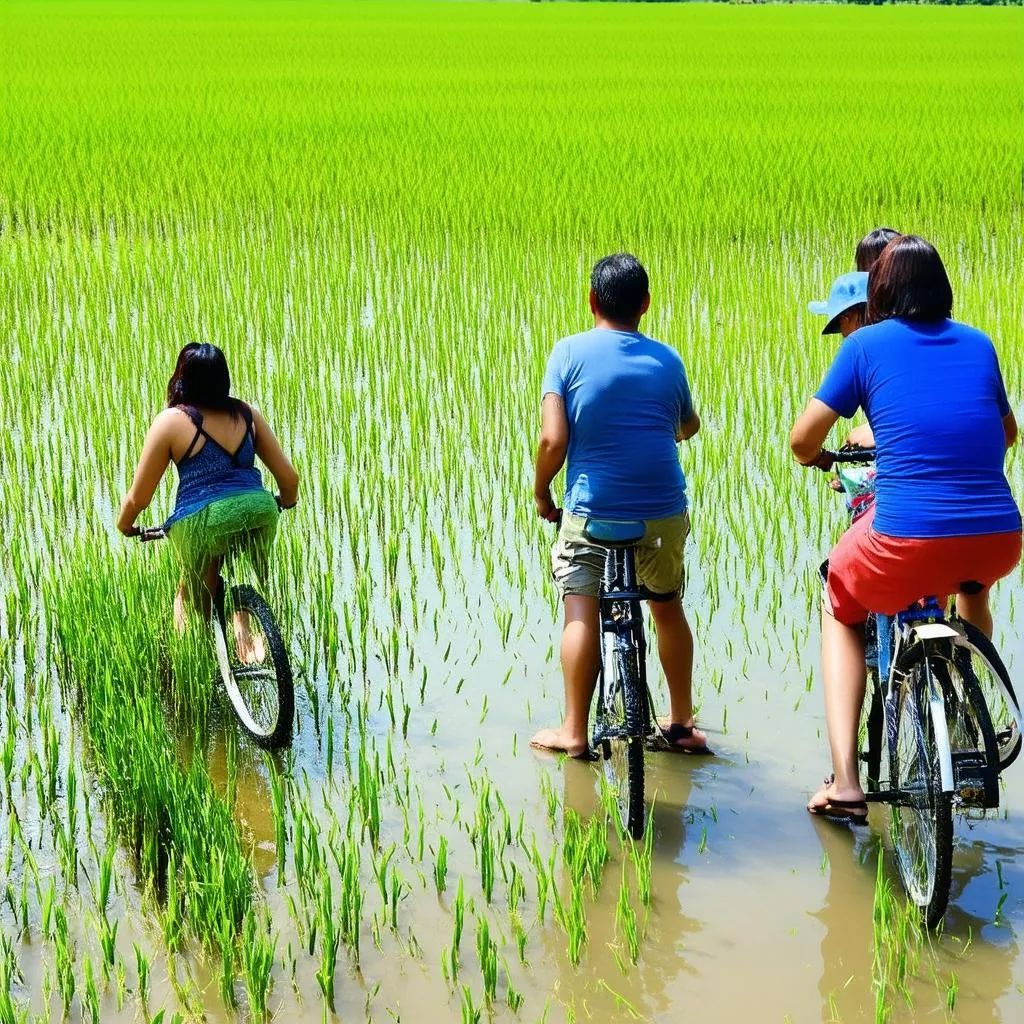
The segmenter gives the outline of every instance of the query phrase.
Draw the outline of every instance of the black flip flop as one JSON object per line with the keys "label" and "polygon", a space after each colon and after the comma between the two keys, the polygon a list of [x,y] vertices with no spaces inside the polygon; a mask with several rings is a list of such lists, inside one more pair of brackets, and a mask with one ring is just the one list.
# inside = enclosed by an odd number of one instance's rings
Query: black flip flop
{"label": "black flip flop", "polygon": [[562,755],[570,759],[582,762],[594,762],[599,760],[599,755],[589,746],[582,751],[576,754],[572,754],[563,749],[530,743],[530,748],[541,752]]}
{"label": "black flip flop", "polygon": [[[866,800],[849,801],[836,799],[827,799],[826,803],[820,807],[809,807],[808,812],[815,816],[821,817],[835,823],[859,826],[864,826],[868,824],[868,805]],[[823,780],[826,787],[834,783],[834,775]],[[853,812],[863,810],[863,814]]]}
{"label": "black flip flop", "polygon": [[688,739],[693,736],[693,728],[677,723],[672,723],[667,730],[656,727],[656,731],[648,737],[645,744],[648,750],[659,752],[668,752],[694,756],[714,756],[712,751],[705,745],[698,747],[686,747],[680,746],[678,741]]}

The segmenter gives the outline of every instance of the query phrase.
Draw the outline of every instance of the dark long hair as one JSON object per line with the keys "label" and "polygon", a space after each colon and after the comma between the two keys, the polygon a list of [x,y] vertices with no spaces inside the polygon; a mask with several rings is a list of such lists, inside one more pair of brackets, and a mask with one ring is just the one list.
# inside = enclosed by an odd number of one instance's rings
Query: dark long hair
{"label": "dark long hair", "polygon": [[167,407],[193,406],[238,415],[238,401],[230,396],[230,376],[226,359],[221,349],[212,344],[189,343],[183,347],[178,356],[174,372],[169,380],[167,390]]}
{"label": "dark long hair", "polygon": [[900,233],[890,227],[879,227],[866,234],[857,245],[856,254],[856,270],[860,272],[869,272],[881,253],[889,242],[898,237]]}
{"label": "dark long hair", "polygon": [[918,322],[937,322],[949,317],[952,313],[953,299],[951,284],[940,256],[931,244],[917,235],[898,236],[887,245],[870,271],[868,290],[867,323],[872,324],[895,317]]}

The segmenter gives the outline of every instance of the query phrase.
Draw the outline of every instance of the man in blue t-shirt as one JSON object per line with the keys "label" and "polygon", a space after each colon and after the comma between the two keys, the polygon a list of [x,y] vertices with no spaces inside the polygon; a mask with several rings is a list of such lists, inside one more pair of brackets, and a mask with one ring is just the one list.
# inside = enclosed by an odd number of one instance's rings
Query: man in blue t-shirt
{"label": "man in blue t-shirt", "polygon": [[588,541],[583,530],[588,518],[646,521],[646,532],[635,553],[640,582],[655,595],[650,602],[670,695],[670,717],[659,736],[660,745],[686,753],[707,753],[705,736],[693,724],[692,691],[693,638],[682,608],[685,542],[689,529],[685,480],[678,458],[677,443],[695,436],[700,427],[682,361],[674,350],[639,333],[638,325],[650,302],[647,272],[634,256],[620,253],[601,259],[592,271],[590,297],[595,329],[559,340],[549,358],[542,389],[542,427],[537,455],[534,497],[539,517],[555,522],[559,514],[551,495],[551,482],[568,459],[562,523],[552,554],[553,575],[563,598],[565,621],[561,650],[566,699],[566,715],[560,728],[540,730],[530,745],[583,758],[591,756],[587,732],[589,711],[599,669],[600,643],[598,597],[606,551]]}

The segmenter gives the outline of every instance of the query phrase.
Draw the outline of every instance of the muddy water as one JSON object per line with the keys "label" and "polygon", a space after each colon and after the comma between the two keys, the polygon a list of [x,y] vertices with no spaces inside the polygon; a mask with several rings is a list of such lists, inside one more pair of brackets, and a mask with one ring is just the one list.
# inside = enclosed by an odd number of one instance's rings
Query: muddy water
{"label": "muddy water", "polygon": [[[809,818],[802,805],[826,768],[819,689],[806,693],[807,664],[813,665],[813,628],[801,650],[752,656],[741,641],[727,654],[729,608],[707,618],[701,610],[706,587],[698,549],[692,550],[690,596],[698,639],[697,692],[715,758],[648,755],[648,794],[653,798],[652,901],[648,912],[637,904],[643,935],[636,967],[626,961],[615,914],[625,855],[612,829],[602,887],[586,899],[586,943],[580,965],[570,964],[565,933],[548,910],[540,922],[529,868],[520,856],[527,888],[520,912],[529,935],[525,965],[518,964],[500,881],[491,908],[485,905],[468,833],[476,782],[487,776],[522,833],[548,857],[557,852],[570,812],[586,820],[600,812],[600,770],[529,750],[531,732],[559,714],[561,681],[554,650],[558,631],[542,588],[544,553],[540,548],[520,623],[504,646],[486,590],[468,594],[436,641],[424,639],[422,653],[429,666],[424,703],[414,708],[407,742],[393,731],[383,706],[370,714],[368,743],[383,754],[390,739],[398,776],[408,775],[425,811],[428,854],[421,864],[403,852],[401,811],[384,795],[383,847],[394,841],[404,882],[397,930],[371,927],[375,879],[363,862],[367,907],[358,970],[343,949],[339,955],[337,1020],[461,1020],[460,991],[444,981],[438,964],[451,948],[453,888],[461,875],[470,907],[461,947],[462,976],[481,1001],[474,942],[477,916],[490,920],[513,985],[525,997],[519,1020],[671,1021],[683,1012],[730,1021],[855,1021],[876,1019],[877,948],[873,919],[878,859],[898,896],[899,882],[884,846],[885,810],[872,809],[870,829],[853,831]],[[1020,1010],[1024,968],[1016,934],[1024,927],[1024,829],[1018,769],[1010,769],[998,817],[958,825],[952,900],[943,933],[922,945],[903,996],[891,991],[882,1000],[893,1020],[1013,1021]],[[283,884],[278,884],[268,764],[244,742],[237,749],[235,816],[279,933],[272,1005],[278,1020],[321,1018],[316,957],[307,956],[288,907],[296,892],[289,850]],[[155,956],[149,1011],[180,1006],[209,1020],[232,1020],[219,1001],[215,972],[199,954],[166,960],[153,907],[132,884],[131,866],[121,850],[118,949],[129,966],[136,941]],[[307,801],[325,836],[345,809],[343,795],[350,773],[340,752],[328,767],[307,692],[300,686],[295,747],[286,767],[296,800]],[[23,941],[17,952],[25,982],[16,989],[40,1013],[53,954],[46,946]],[[234,726],[217,701],[217,712],[204,754],[212,776],[226,789]],[[113,981],[102,1000],[103,1021],[140,1020],[131,967],[121,1009]],[[431,852],[441,834],[451,842],[449,890],[439,899],[432,884]],[[72,932],[82,953],[97,948],[89,914],[77,914],[68,895]],[[333,712],[338,747],[359,742],[344,700]],[[448,651],[461,620],[471,640],[462,654]],[[511,1019],[501,981],[496,1019]],[[1019,652],[1006,636],[1001,640],[1011,662],[1020,664]],[[45,876],[55,870],[44,848],[37,857]],[[567,886],[565,868],[556,862],[556,884]],[[50,1017],[60,1017],[59,1001],[51,994]]]}

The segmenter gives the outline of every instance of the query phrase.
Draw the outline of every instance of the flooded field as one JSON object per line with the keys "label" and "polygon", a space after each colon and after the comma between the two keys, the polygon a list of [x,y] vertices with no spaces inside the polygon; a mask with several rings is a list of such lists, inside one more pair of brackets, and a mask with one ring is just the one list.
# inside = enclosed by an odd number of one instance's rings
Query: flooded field
{"label": "flooded field", "polygon": [[[1015,408],[1024,394],[1018,91],[1024,25],[1014,11],[614,5],[100,3],[5,4],[0,20],[0,408],[0,531],[5,539],[0,627],[0,1024],[22,1020],[671,1021],[682,1015],[729,1021],[1015,1021],[1024,997],[1024,768],[1007,772],[999,814],[957,825],[953,895],[942,933],[922,936],[903,901],[879,807],[858,834],[811,820],[802,807],[828,767],[817,654],[817,565],[844,516],[824,477],[801,472],[787,455],[788,428],[834,351],[805,305],[851,264],[857,238],[881,222],[931,237],[948,263],[957,315],[994,336]],[[637,252],[652,274],[650,331],[684,354],[704,429],[682,452],[693,506],[686,605],[697,636],[696,697],[716,758],[647,756],[652,815],[646,843],[630,844],[613,828],[598,768],[532,752],[529,737],[561,714],[557,599],[548,575],[551,529],[533,519],[530,473],[544,360],[556,338],[586,326],[586,275],[595,257],[621,247]],[[280,522],[272,596],[284,619],[297,680],[296,741],[284,756],[268,757],[239,736],[200,636],[180,643],[171,629],[172,552],[120,538],[113,517],[180,346],[196,339],[224,347],[238,394],[259,404],[303,474],[299,508]],[[1016,574],[998,589],[995,640],[1015,679],[1024,663]],[[157,523],[171,507],[168,484],[147,515]],[[1011,482],[1024,497],[1020,457],[1011,453]]]}

